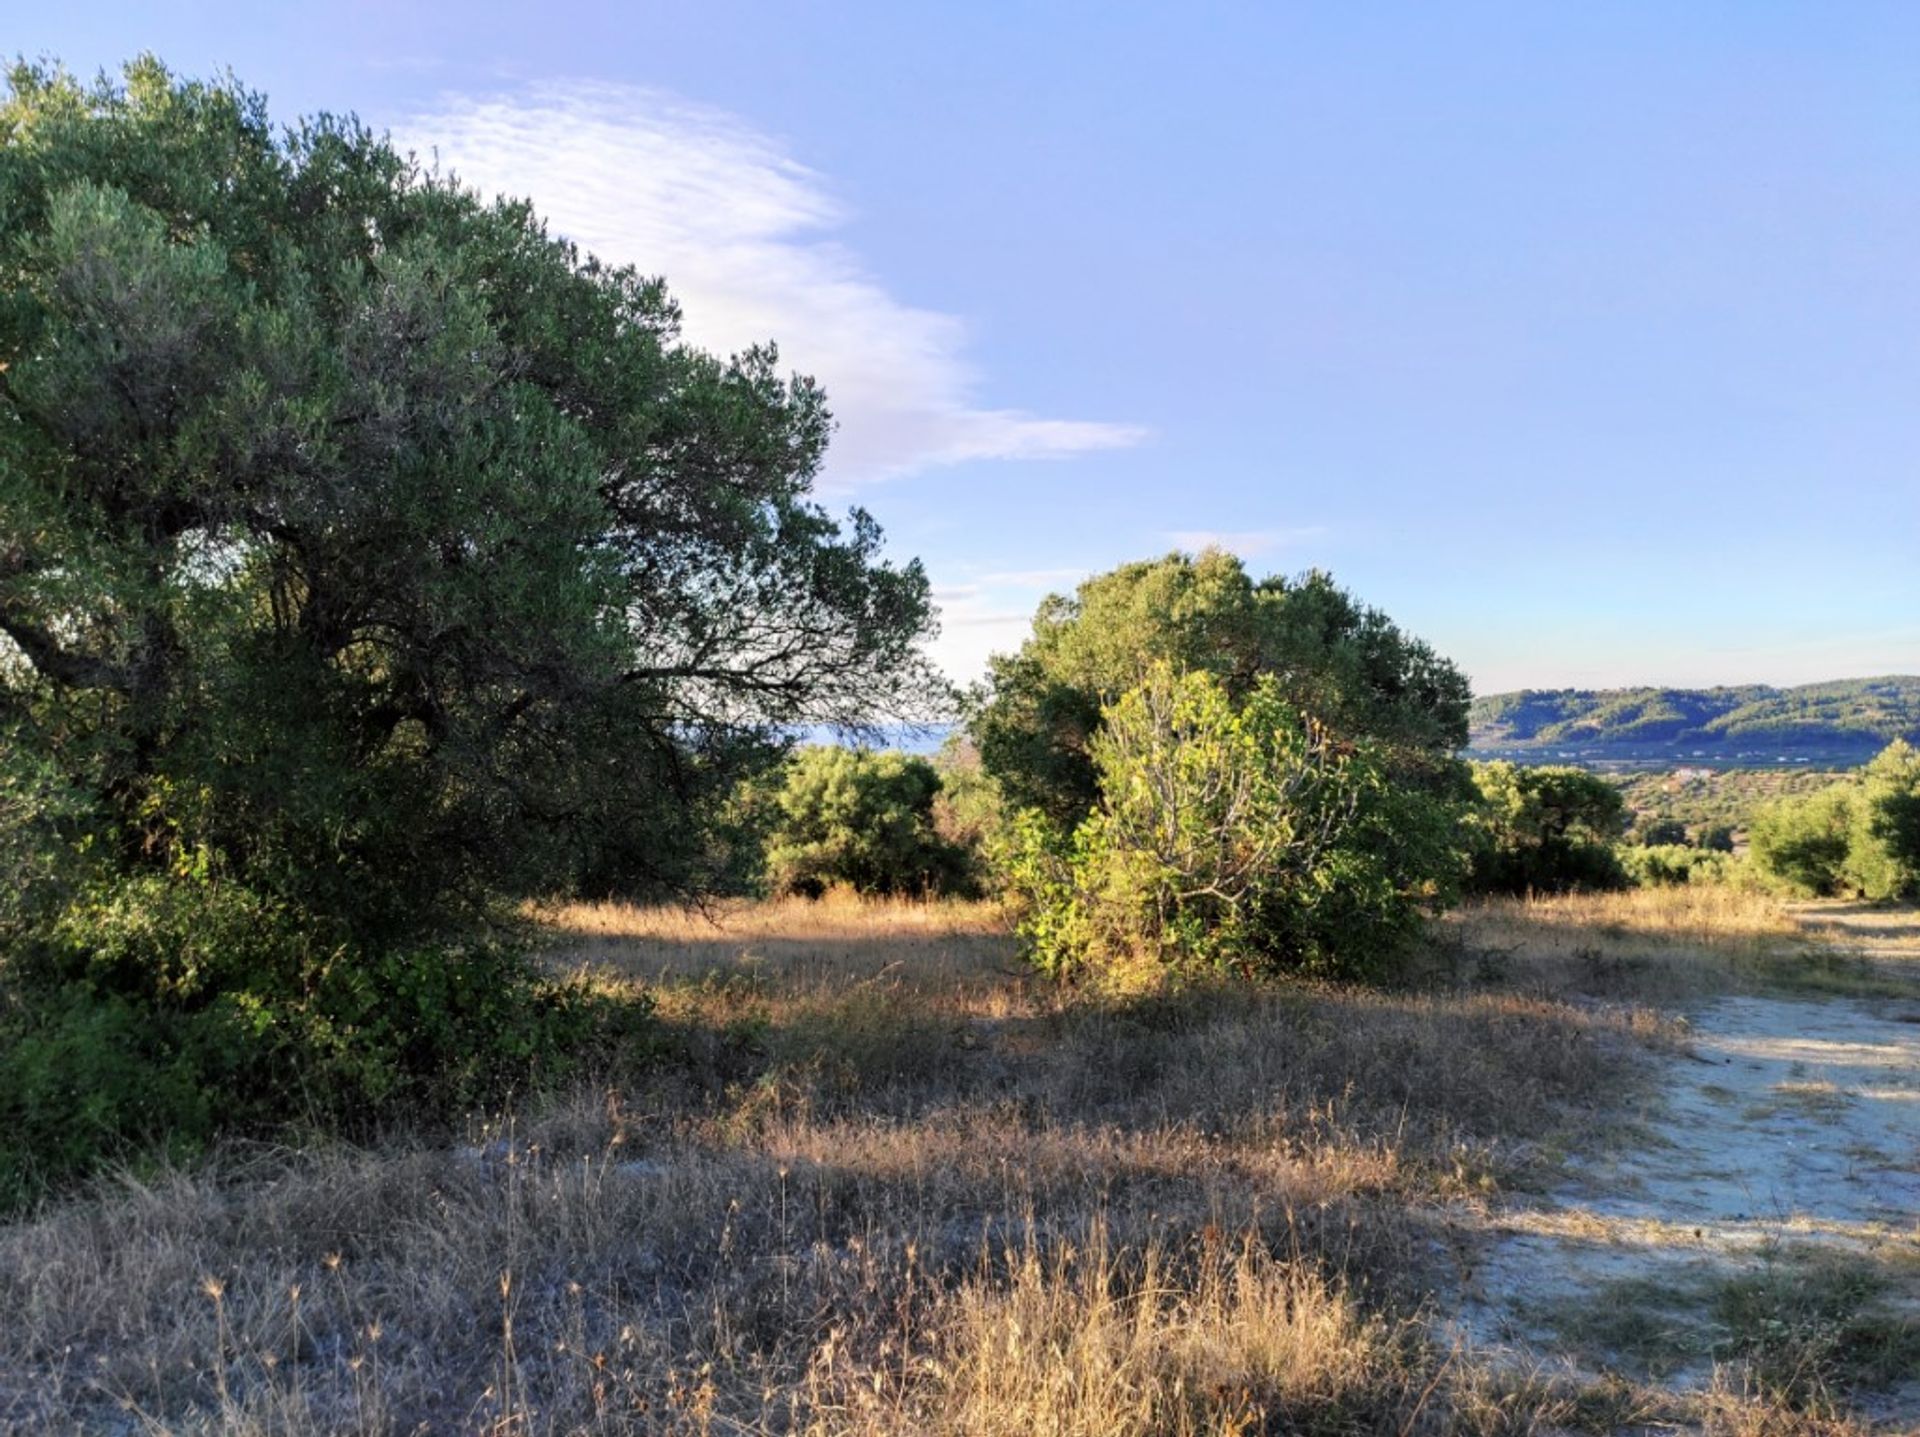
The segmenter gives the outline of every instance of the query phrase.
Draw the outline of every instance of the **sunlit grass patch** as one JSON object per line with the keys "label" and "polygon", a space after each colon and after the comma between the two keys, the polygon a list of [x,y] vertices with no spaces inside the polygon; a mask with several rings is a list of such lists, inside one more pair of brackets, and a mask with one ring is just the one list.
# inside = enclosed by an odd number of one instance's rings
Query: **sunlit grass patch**
{"label": "sunlit grass patch", "polygon": [[1904,974],[1863,956],[1855,943],[1834,941],[1840,933],[1812,932],[1791,911],[1764,894],[1728,886],[1684,885],[1603,893],[1486,900],[1468,904],[1445,918],[1436,931],[1441,944],[1457,949],[1454,965],[1482,979],[1556,991],[1668,1003],[1729,992],[1789,991],[1831,996],[1920,997],[1920,973]]}

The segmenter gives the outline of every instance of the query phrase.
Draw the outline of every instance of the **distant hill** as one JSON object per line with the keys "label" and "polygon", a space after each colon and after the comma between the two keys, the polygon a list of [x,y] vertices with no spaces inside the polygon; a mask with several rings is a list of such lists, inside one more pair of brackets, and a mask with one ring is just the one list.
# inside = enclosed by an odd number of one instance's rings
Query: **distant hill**
{"label": "distant hill", "polygon": [[1645,767],[1682,765],[1758,767],[1785,764],[1846,768],[1863,762],[1896,737],[1920,743],[1920,676],[1894,676],[1780,688],[1752,686],[1705,689],[1529,690],[1477,698],[1470,713],[1469,756],[1604,767]]}

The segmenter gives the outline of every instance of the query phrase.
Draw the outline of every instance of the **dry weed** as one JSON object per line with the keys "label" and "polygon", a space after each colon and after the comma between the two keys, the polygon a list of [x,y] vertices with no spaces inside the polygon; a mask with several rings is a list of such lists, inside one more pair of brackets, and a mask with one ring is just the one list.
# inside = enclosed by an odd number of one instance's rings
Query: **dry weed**
{"label": "dry weed", "polygon": [[[195,1171],[123,1178],[0,1230],[0,1429],[321,1432],[1519,1432],[1617,1407],[1560,1391],[1502,1396],[1467,1360],[1434,1350],[1410,1319],[1448,1289],[1433,1204],[1497,1192],[1606,1117],[1660,1026],[1633,1005],[1568,1001],[1528,978],[1403,991],[1206,987],[1129,1002],[1073,1000],[1020,974],[999,918],[987,906],[841,904],[732,907],[715,916],[600,908],[557,913],[557,959],[648,990],[673,1038],[674,1057],[647,1081],[477,1123],[462,1144],[400,1135],[374,1149],[231,1152]],[[1527,942],[1551,951],[1561,925],[1545,914]]]}

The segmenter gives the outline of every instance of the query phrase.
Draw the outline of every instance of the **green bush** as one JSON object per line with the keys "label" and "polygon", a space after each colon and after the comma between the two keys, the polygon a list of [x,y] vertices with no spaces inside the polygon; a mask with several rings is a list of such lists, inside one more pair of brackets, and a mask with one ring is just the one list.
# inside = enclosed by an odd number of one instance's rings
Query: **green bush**
{"label": "green bush", "polygon": [[946,740],[933,762],[941,784],[933,806],[934,828],[941,838],[967,852],[976,875],[983,883],[992,876],[984,857],[1006,832],[1010,817],[999,782],[986,770],[977,745],[963,732],[955,732]]}
{"label": "green bush", "polygon": [[1842,783],[1810,795],[1779,800],[1762,808],[1755,815],[1749,831],[1749,850],[1756,869],[1774,888],[1798,896],[1831,896],[1844,890],[1845,871],[1854,823],[1854,796],[1851,783]]}
{"label": "green bush", "polygon": [[1628,877],[1614,848],[1628,821],[1620,790],[1603,778],[1574,767],[1519,766],[1506,762],[1473,764],[1473,778],[1480,800],[1472,816],[1473,858],[1467,886],[1474,892],[1518,894],[1617,889],[1627,885]]}
{"label": "green bush", "polygon": [[1657,887],[1731,882],[1740,867],[1730,854],[1679,844],[1624,846],[1618,855],[1628,879],[1637,886]]}
{"label": "green bush", "polygon": [[1020,813],[999,852],[1008,888],[1021,906],[1020,932],[1029,958],[1048,972],[1128,981],[1222,969],[1251,976],[1296,973],[1360,976],[1378,972],[1417,930],[1424,908],[1451,895],[1456,869],[1449,814],[1430,796],[1389,785],[1382,763],[1369,747],[1338,742],[1283,701],[1277,683],[1263,678],[1237,706],[1220,680],[1205,672],[1178,673],[1160,662],[1142,684],[1107,707],[1091,748],[1100,800],[1095,810],[1070,833],[1038,807]]}
{"label": "green bush", "polygon": [[265,1133],[293,1117],[348,1132],[386,1121],[444,1117],[577,1072],[588,1062],[644,1057],[653,1044],[647,1004],[542,978],[523,950],[500,940],[428,949],[365,952],[323,942],[285,906],[230,883],[150,876],[86,890],[69,905],[42,940],[14,950],[0,1013],[0,1206],[113,1159],[179,1158],[199,1151],[219,1133]]}
{"label": "green bush", "polygon": [[1904,742],[1895,742],[1854,775],[1814,794],[1778,801],[1757,813],[1749,835],[1754,866],[1773,887],[1800,896],[1853,895],[1876,901],[1920,897],[1920,753]]}
{"label": "green bush", "polygon": [[904,754],[814,745],[796,753],[771,797],[766,854],[767,882],[776,893],[818,896],[830,887],[845,886],[864,894],[913,895],[971,892],[976,886],[970,853],[938,832],[934,805],[941,790],[941,777],[926,759]]}
{"label": "green bush", "polygon": [[1858,775],[1845,876],[1856,892],[1872,900],[1920,898],[1920,752],[1905,742],[1895,742],[1862,769]]}
{"label": "green bush", "polygon": [[1640,846],[1651,847],[1685,845],[1688,841],[1687,827],[1681,821],[1671,818],[1655,818],[1636,827],[1632,836],[1634,842]]}

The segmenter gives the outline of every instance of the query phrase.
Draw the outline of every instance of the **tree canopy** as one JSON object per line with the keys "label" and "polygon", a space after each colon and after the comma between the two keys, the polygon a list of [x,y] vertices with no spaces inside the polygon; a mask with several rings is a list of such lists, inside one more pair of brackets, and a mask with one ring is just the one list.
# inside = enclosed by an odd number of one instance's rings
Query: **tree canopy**
{"label": "tree canopy", "polygon": [[998,779],[1013,807],[1039,807],[1060,823],[1074,823],[1098,802],[1098,778],[1090,746],[1105,706],[1140,683],[1155,662],[1216,676],[1234,701],[1243,700],[1263,677],[1272,680],[1278,699],[1342,736],[1369,739],[1381,748],[1383,761],[1404,772],[1438,765],[1465,743],[1470,693],[1463,674],[1424,643],[1405,634],[1381,612],[1361,604],[1323,573],[1254,581],[1237,557],[1216,549],[1129,564],[1081,583],[1074,596],[1051,596],[1038,608],[1031,636],[1015,654],[995,657],[971,724],[986,769]]}
{"label": "tree canopy", "polygon": [[928,759],[908,754],[814,745],[795,753],[770,795],[766,858],[767,881],[775,892],[815,896],[838,884],[863,894],[927,895],[968,891],[973,883],[970,853],[938,832],[935,807],[942,786],[940,774]]}
{"label": "tree canopy", "polygon": [[157,1134],[188,1148],[223,1128],[482,1101],[631,1029],[641,1010],[547,978],[497,936],[514,900],[588,880],[633,891],[697,886],[713,815],[796,726],[916,714],[938,691],[918,650],[932,614],[921,566],[884,561],[878,527],[861,511],[836,521],[809,497],[831,428],[823,394],[762,347],[723,360],[681,342],[679,312],[660,280],[580,254],[519,201],[486,201],[340,117],[275,129],[261,99],[231,82],[188,83],[144,59],[115,84],[19,64],[0,110],[0,863],[0,1199]]}
{"label": "tree canopy", "polygon": [[1756,814],[1750,831],[1751,855],[1761,874],[1779,887],[1799,895],[1855,894],[1873,900],[1920,897],[1920,750],[1896,740],[1855,774],[1812,793],[1779,799]]}
{"label": "tree canopy", "polygon": [[0,119],[0,712],[9,737],[84,795],[122,862],[149,867],[207,862],[272,883],[354,927],[410,927],[442,902],[561,879],[597,830],[639,823],[668,877],[688,806],[731,781],[733,761],[780,724],[853,721],[914,703],[929,690],[914,644],[929,630],[928,586],[919,565],[882,562],[878,529],[863,512],[836,522],[808,498],[831,427],[823,395],[808,379],[783,377],[771,347],[720,360],[679,341],[679,313],[660,280],[580,254],[519,201],[487,202],[346,118],[273,128],[261,98],[231,83],[184,83],[148,59],[115,85],[17,65]]}
{"label": "tree canopy", "polygon": [[1473,776],[1481,800],[1473,811],[1474,849],[1469,885],[1480,892],[1548,893],[1624,886],[1628,880],[1613,847],[1627,829],[1628,815],[1620,788],[1597,774],[1566,766],[1519,766],[1501,761],[1473,765]]}

